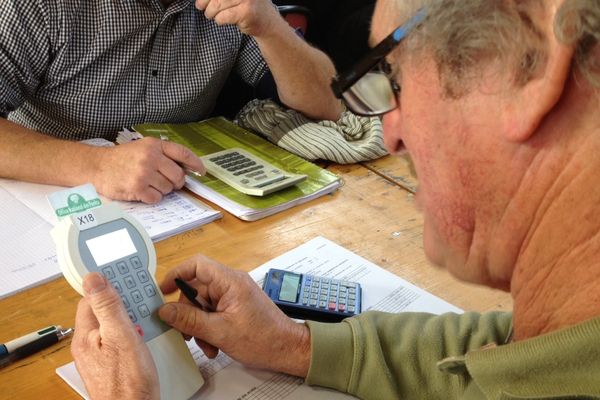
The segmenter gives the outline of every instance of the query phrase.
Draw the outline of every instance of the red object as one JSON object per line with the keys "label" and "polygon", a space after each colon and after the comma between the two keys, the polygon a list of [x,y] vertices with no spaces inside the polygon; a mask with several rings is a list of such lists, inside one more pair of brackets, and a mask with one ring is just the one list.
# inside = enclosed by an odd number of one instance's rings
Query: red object
{"label": "red object", "polygon": [[306,34],[308,22],[306,16],[298,13],[289,13],[284,16],[284,18],[292,28],[301,30],[303,34]]}
{"label": "red object", "polygon": [[137,325],[136,323],[135,328],[138,334],[142,337],[144,336],[144,334],[143,330],[140,325]]}

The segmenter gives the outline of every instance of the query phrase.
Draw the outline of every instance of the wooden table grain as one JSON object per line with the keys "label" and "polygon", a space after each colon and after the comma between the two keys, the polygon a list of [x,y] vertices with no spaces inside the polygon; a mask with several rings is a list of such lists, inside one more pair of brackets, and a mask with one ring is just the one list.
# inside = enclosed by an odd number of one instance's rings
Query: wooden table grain
{"label": "wooden table grain", "polygon": [[[335,193],[256,222],[243,222],[224,212],[224,219],[184,233],[156,244],[158,260],[157,276],[160,282],[166,271],[194,254],[202,253],[234,268],[248,271],[281,254],[319,235],[323,236],[343,246],[465,310],[486,311],[494,309],[509,310],[512,304],[508,294],[458,282],[445,271],[431,266],[424,256],[422,246],[422,216],[413,208],[413,194],[392,178],[408,172],[406,160],[389,157],[371,165],[328,166],[329,170],[344,178],[344,186]],[[54,323],[73,327],[75,311],[80,296],[61,278],[49,283],[33,288],[0,301],[0,343]],[[0,370],[0,399],[37,400],[42,398],[59,399],[75,399],[80,398],[55,373],[56,368],[73,360],[69,350],[70,340],[66,340],[43,351]]]}
{"label": "wooden table grain", "polygon": [[418,184],[417,176],[412,165],[411,156],[406,152],[401,153],[401,154],[393,156],[389,155],[376,160],[361,163],[363,166],[384,178],[396,184],[414,194],[416,191]]}

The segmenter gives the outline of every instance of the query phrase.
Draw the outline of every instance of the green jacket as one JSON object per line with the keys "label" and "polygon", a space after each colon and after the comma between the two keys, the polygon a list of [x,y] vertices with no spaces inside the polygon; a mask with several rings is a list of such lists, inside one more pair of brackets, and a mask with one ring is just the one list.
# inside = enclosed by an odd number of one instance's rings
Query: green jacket
{"label": "green jacket", "polygon": [[527,340],[505,344],[510,334],[512,313],[475,313],[434,315],[423,313],[409,313],[391,314],[379,312],[367,312],[337,324],[307,322],[311,332],[312,352],[310,369],[306,380],[308,384],[328,387],[366,399],[529,399],[600,398],[600,317],[574,326]]}

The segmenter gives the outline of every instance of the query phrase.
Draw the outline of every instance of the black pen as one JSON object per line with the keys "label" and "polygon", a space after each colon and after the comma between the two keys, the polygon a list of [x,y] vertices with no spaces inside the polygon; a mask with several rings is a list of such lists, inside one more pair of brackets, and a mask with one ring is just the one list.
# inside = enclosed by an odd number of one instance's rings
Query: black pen
{"label": "black pen", "polygon": [[214,312],[215,310],[213,306],[209,303],[201,296],[198,295],[198,291],[184,281],[179,278],[175,278],[175,283],[185,297],[194,305],[204,311],[209,312]]}
{"label": "black pen", "polygon": [[4,367],[16,361],[26,357],[44,349],[60,341],[74,333],[72,328],[63,330],[61,326],[50,326],[48,327],[13,340],[4,344],[0,344],[0,368]]}

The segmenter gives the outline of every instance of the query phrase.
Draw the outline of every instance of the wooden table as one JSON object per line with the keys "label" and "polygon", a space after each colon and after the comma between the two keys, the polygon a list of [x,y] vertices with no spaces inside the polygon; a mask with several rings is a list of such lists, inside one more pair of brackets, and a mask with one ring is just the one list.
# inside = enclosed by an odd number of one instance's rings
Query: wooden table
{"label": "wooden table", "polygon": [[[432,267],[425,258],[422,247],[422,217],[413,207],[413,194],[404,187],[417,182],[409,170],[407,160],[388,157],[373,163],[345,166],[332,165],[327,168],[343,177],[345,185],[335,193],[256,222],[243,222],[224,212],[223,219],[156,244],[158,259],[158,280],[162,278],[166,271],[192,255],[201,252],[231,267],[248,271],[276,256],[320,235],[332,240],[413,283],[466,310],[485,311],[494,309],[509,310],[513,304],[507,294],[458,282],[445,271]],[[79,295],[61,278],[10,297],[0,301],[0,342],[6,341],[45,326],[56,324],[72,327]],[[55,373],[56,368],[72,360],[69,349],[69,339],[33,356],[0,370],[0,399],[75,399],[79,398]]]}

